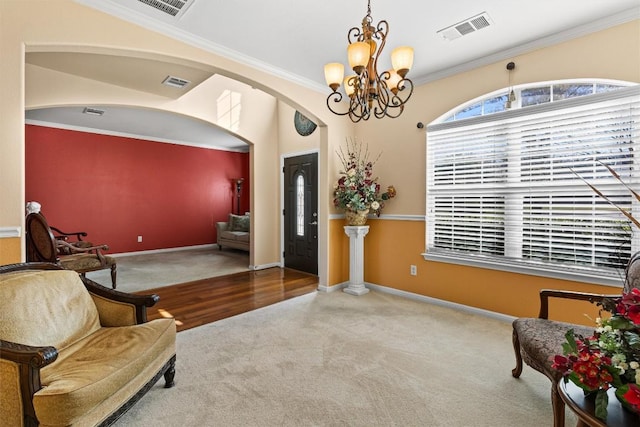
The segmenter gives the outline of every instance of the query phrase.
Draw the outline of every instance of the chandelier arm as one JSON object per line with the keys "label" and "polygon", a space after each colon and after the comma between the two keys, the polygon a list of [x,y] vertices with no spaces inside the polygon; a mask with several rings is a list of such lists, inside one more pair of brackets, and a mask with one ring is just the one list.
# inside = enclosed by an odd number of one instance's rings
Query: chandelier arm
{"label": "chandelier arm", "polygon": [[351,44],[362,40],[364,37],[363,33],[362,33],[360,28],[356,27],[352,27],[348,32],[347,37],[348,43]]}
{"label": "chandelier arm", "polygon": [[[389,30],[389,25],[387,21],[385,20],[380,20],[377,25],[376,30],[374,33],[374,37],[378,39],[383,41],[386,40]],[[378,50],[380,51],[383,49],[381,48]]]}
{"label": "chandelier arm", "polygon": [[339,104],[342,100],[343,97],[342,93],[338,92],[332,92],[327,98],[327,106],[331,112],[332,112],[337,115],[342,116],[349,114],[351,114],[349,110],[345,112],[342,113],[337,111],[333,108],[332,107],[330,101],[333,100],[334,102]]}
{"label": "chandelier arm", "polygon": [[[388,109],[386,110],[384,115],[390,118],[395,118],[399,117],[402,113],[404,109],[404,104],[403,104],[398,107],[392,109]],[[396,112],[397,110],[397,114],[393,114],[393,112]],[[377,118],[381,118],[383,117],[379,117]]]}
{"label": "chandelier arm", "polygon": [[[356,123],[362,120],[367,120],[369,117],[369,113],[368,108],[366,102],[366,98],[363,99],[361,86],[358,91],[350,100],[349,113],[350,111],[349,117],[352,121],[352,122]],[[361,79],[367,81],[368,78],[365,76],[366,77]]]}
{"label": "chandelier arm", "polygon": [[370,110],[369,101],[369,95],[371,88],[371,82],[370,71],[367,67],[363,72],[361,76],[360,87],[361,89],[359,93],[358,100],[359,105],[362,112],[362,116],[368,118],[368,113],[366,113]]}
{"label": "chandelier arm", "polygon": [[[391,118],[395,118],[399,117],[402,113],[405,105],[411,96],[413,92],[413,84],[411,80],[407,79],[404,79],[399,82],[398,87],[399,87],[398,94],[394,94],[391,100],[391,108],[388,108],[385,114]],[[407,97],[401,97],[400,94],[405,94]],[[406,94],[405,91],[409,91]]]}
{"label": "chandelier arm", "polygon": [[[387,22],[383,20],[378,23],[378,28],[373,35],[376,38],[380,40],[378,48],[375,54],[374,62],[373,67],[373,71],[376,75],[376,80],[378,80],[377,70],[378,60],[381,54],[384,49],[386,42],[386,38],[388,31],[388,26]],[[382,31],[382,26],[383,22],[386,26],[386,31]]]}
{"label": "chandelier arm", "polygon": [[410,98],[413,92],[414,87],[413,83],[410,79],[404,78],[398,82],[398,93],[404,95],[403,96],[396,94],[395,97],[399,99],[401,104],[405,104]]}
{"label": "chandelier arm", "polygon": [[354,97],[351,101],[349,111],[349,118],[350,118],[352,122],[356,123],[360,121],[364,116],[364,111],[361,104],[358,99]]}
{"label": "chandelier arm", "polygon": [[375,99],[377,104],[374,110],[374,114],[376,118],[380,118],[384,117],[389,106],[390,101],[391,97],[390,91],[386,82],[391,74],[387,70],[379,75],[376,76],[377,95]]}

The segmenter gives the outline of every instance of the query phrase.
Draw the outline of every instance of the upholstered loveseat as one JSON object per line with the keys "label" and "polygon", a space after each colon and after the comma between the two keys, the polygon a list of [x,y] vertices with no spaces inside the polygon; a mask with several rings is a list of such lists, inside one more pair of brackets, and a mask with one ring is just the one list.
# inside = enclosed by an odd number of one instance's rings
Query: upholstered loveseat
{"label": "upholstered loveseat", "polygon": [[37,263],[33,264],[16,264],[0,268],[0,424],[10,426],[81,426],[110,425],[149,389],[164,374],[166,387],[172,387],[175,370],[175,323],[172,319],[146,320],[146,308],[156,303],[158,299],[157,295],[146,296],[132,295],[112,290],[80,277],[77,272],[64,270],[52,264]]}
{"label": "upholstered loveseat", "polygon": [[227,222],[216,222],[217,240],[217,244],[220,250],[224,246],[247,251],[250,251],[250,241],[251,237],[250,226],[250,214],[238,215],[230,214]]}

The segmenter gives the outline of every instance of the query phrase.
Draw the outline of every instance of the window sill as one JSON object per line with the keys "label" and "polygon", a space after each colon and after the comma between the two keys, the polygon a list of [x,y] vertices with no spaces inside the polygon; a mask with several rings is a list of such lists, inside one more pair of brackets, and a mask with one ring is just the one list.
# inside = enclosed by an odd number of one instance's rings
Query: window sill
{"label": "window sill", "polygon": [[523,263],[522,261],[508,260],[496,260],[474,256],[474,257],[455,254],[434,253],[422,253],[424,260],[469,266],[508,272],[537,276],[593,284],[622,288],[624,281],[624,272],[620,271],[618,276],[614,273],[608,275],[605,273],[596,273],[587,269],[561,267],[553,267],[538,265],[534,263]]}

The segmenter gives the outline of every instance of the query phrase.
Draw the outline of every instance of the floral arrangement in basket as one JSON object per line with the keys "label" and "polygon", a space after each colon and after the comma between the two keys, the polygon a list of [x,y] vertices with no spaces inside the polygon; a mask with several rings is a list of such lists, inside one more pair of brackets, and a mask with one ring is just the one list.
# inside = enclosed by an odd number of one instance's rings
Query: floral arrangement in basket
{"label": "floral arrangement in basket", "polygon": [[[615,395],[625,408],[640,414],[640,289],[635,288],[619,297],[611,299],[604,299],[599,305],[602,311],[610,313],[610,318],[597,317],[593,336],[588,337],[576,336],[572,328],[565,335],[566,341],[563,345],[563,355],[554,356],[552,367],[562,372],[566,381],[571,381],[583,390],[587,394],[595,393],[595,415],[602,420],[607,418],[608,390],[615,387]],[[619,206],[591,184],[585,181],[594,192],[616,208],[640,229],[640,222],[626,210]],[[639,202],[640,195],[628,186],[610,166],[599,161]]]}
{"label": "floral arrangement in basket", "polygon": [[393,186],[388,186],[385,192],[381,192],[381,187],[378,182],[378,178],[373,176],[373,168],[381,154],[371,161],[368,147],[359,142],[347,140],[346,154],[341,147],[337,153],[342,165],[339,178],[334,186],[333,201],[335,207],[348,212],[355,212],[370,211],[379,216],[387,201],[395,197],[397,193]]}

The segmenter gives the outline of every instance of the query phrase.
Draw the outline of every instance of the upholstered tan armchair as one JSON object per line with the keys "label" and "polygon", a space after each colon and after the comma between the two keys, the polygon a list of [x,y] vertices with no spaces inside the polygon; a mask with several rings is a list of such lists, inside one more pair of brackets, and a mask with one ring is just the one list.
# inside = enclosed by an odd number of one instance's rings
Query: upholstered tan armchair
{"label": "upholstered tan armchair", "polygon": [[132,295],[107,288],[53,264],[41,263],[26,263],[0,266],[0,407],[0,424],[8,426],[104,426],[112,424],[164,375],[166,388],[174,384],[176,344],[176,327],[173,319],[146,320],[146,309],[158,301],[157,295]]}
{"label": "upholstered tan armchair", "polygon": [[111,269],[111,276],[112,288],[116,289],[117,264],[115,258],[105,255],[101,252],[109,249],[107,245],[90,246],[74,244],[70,243],[63,239],[55,237],[44,216],[38,212],[34,212],[27,215],[26,220],[26,238],[27,262],[45,262],[57,264],[66,269],[73,270],[83,275],[88,272],[106,269]]}
{"label": "upholstered tan armchair", "polygon": [[[513,323],[513,343],[516,360],[516,366],[512,371],[513,377],[517,378],[522,374],[523,362],[548,377],[551,381],[551,398],[554,422],[554,427],[563,427],[565,419],[565,406],[556,387],[562,376],[560,372],[552,368],[552,359],[554,355],[562,354],[562,345],[565,341],[565,334],[570,329],[574,329],[576,334],[587,336],[593,335],[595,325],[591,327],[556,321],[549,319],[549,298],[559,298],[594,302],[599,302],[607,298],[618,298],[621,294],[610,295],[554,290],[541,290],[540,295],[540,310],[537,318],[518,318]],[[636,253],[631,259],[626,269],[625,274],[624,293],[640,286],[640,253]]]}

